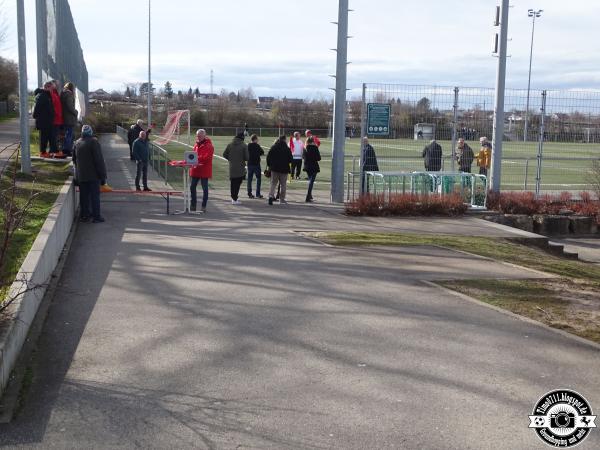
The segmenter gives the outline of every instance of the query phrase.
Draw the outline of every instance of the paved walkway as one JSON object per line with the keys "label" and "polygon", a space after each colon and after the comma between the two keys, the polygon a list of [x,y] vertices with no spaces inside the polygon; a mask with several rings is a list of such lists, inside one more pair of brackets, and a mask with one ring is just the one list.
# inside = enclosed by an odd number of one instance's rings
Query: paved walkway
{"label": "paved walkway", "polygon": [[[166,217],[161,199],[106,196],[103,205],[106,224],[80,224],[34,358],[33,380],[20,415],[12,424],[0,427],[0,444],[8,448],[173,448],[374,449],[378,448],[493,449],[545,448],[527,427],[534,403],[549,390],[565,386],[582,392],[596,409],[600,408],[600,352],[595,348],[465,300],[425,284],[421,281],[449,278],[531,277],[527,271],[432,247],[393,249],[337,249],[304,239],[295,230],[326,229],[389,229],[495,235],[509,232],[476,219],[436,221],[351,219],[340,216],[338,208],[296,204],[269,207],[262,201],[249,201],[239,208],[229,204],[223,191],[212,194],[207,215]],[[129,187],[124,168],[129,168],[127,147],[110,137],[103,139],[113,187]],[[600,448],[600,433],[593,433],[582,448]]]}
{"label": "paved walkway", "polygon": [[559,244],[564,245],[565,251],[577,253],[580,260],[590,262],[596,264],[600,264],[600,237],[598,238],[578,238],[556,239],[551,239],[551,241]]}

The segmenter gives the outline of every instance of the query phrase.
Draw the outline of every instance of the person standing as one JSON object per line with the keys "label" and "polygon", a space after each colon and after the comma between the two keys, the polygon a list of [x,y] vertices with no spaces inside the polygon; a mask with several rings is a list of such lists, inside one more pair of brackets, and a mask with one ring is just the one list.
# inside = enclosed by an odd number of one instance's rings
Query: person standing
{"label": "person standing", "polygon": [[140,184],[140,175],[142,178],[143,186],[143,191],[147,192],[151,192],[151,190],[148,186],[148,182],[147,178],[149,158],[149,144],[146,132],[145,131],[141,131],[138,138],[134,142],[132,148],[133,157],[136,162],[136,177],[135,179],[136,191],[141,191]]}
{"label": "person standing", "polygon": [[479,167],[479,174],[487,176],[491,164],[491,160],[492,146],[487,137],[481,137],[480,140],[481,148],[477,156],[477,164]]}
{"label": "person standing", "polygon": [[237,134],[232,141],[227,147],[222,156],[229,161],[230,191],[233,205],[240,205],[242,201],[239,201],[239,191],[246,172],[246,163],[249,158],[247,145],[244,142],[244,132]]}
{"label": "person standing", "polygon": [[71,156],[73,148],[73,132],[74,128],[77,124],[78,114],[75,104],[74,85],[70,82],[66,83],[60,96],[63,115],[64,129],[65,134],[62,149],[63,153],[67,156]]}
{"label": "person standing", "polygon": [[437,140],[432,140],[429,145],[428,145],[423,149],[422,156],[424,160],[425,171],[440,171],[442,163],[442,147],[435,141]]}
{"label": "person standing", "polygon": [[50,153],[55,157],[60,158],[64,157],[62,150],[58,151],[58,138],[64,123],[63,118],[62,104],[58,90],[58,85],[56,80],[53,80],[52,87],[50,92],[54,109],[53,130],[50,145]]}
{"label": "person standing", "polygon": [[312,191],[317,175],[320,171],[319,162],[321,159],[319,149],[314,142],[314,138],[310,137],[307,140],[307,144],[303,155],[304,163],[304,169],[307,173],[309,181],[308,185],[308,189],[305,201],[308,202],[313,202]]}
{"label": "person standing", "polygon": [[290,147],[292,156],[291,179],[299,179],[302,168],[302,156],[304,152],[305,145],[302,140],[299,132],[295,132],[293,136],[290,140]]}
{"label": "person standing", "polygon": [[34,100],[33,117],[35,120],[36,129],[38,129],[40,133],[40,157],[45,158],[49,157],[47,150],[51,143],[54,115],[54,110],[50,92],[52,84],[51,82],[46,82],[42,89],[39,88],[34,91],[35,96]]}
{"label": "person standing", "polygon": [[363,162],[361,178],[362,192],[369,193],[369,186],[365,185],[366,177],[365,172],[378,172],[379,170],[378,163],[375,151],[373,147],[369,142],[368,136],[363,138]]}
{"label": "person standing", "polygon": [[145,131],[143,127],[143,121],[140,119],[138,119],[135,124],[131,126],[128,132],[128,142],[130,150],[130,157],[131,161],[135,161],[133,154],[133,144],[136,139],[138,139],[141,131]]}
{"label": "person standing", "polygon": [[[92,219],[94,223],[100,223],[105,221],[100,212],[100,185],[105,184],[107,176],[106,166],[102,153],[101,145],[93,135],[93,129],[88,125],[84,125],[82,129],[82,136],[75,144],[73,159],[76,171],[76,176],[79,184],[80,196],[80,217],[81,221],[86,222]],[[90,214],[90,204],[91,206],[91,217]]]}
{"label": "person standing", "polygon": [[290,149],[286,143],[286,136],[282,134],[271,148],[267,155],[267,165],[271,171],[271,179],[268,203],[269,205],[273,205],[274,199],[279,184],[280,187],[280,204],[286,204],[286,188],[287,178],[290,173],[290,165],[292,162],[292,156]]}
{"label": "person standing", "polygon": [[196,141],[194,149],[198,156],[198,165],[191,167],[189,173],[191,180],[190,190],[191,196],[191,203],[190,208],[192,212],[195,212],[197,207],[197,186],[200,181],[203,192],[201,208],[203,214],[206,210],[209,192],[208,180],[212,178],[212,164],[214,153],[214,147],[211,140],[207,137],[205,129],[199,129],[196,134]]}
{"label": "person standing", "polygon": [[251,141],[248,145],[248,152],[249,156],[248,161],[248,178],[247,183],[248,197],[252,199],[254,196],[252,193],[252,180],[254,175],[256,178],[256,198],[262,199],[261,190],[261,156],[265,154],[264,151],[258,142],[258,136],[254,133],[251,137]]}
{"label": "person standing", "polygon": [[474,157],[474,153],[470,146],[467,144],[463,138],[459,138],[457,148],[456,157],[459,167],[459,171],[467,173],[471,173],[471,167]]}

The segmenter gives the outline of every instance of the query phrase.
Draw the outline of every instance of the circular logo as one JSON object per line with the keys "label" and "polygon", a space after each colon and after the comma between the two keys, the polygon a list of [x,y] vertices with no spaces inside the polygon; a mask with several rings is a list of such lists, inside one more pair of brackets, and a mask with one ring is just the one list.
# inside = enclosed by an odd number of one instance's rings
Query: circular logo
{"label": "circular logo", "polygon": [[542,441],[553,447],[573,447],[581,443],[596,426],[594,422],[596,418],[593,414],[590,406],[584,397],[574,391],[566,389],[552,391],[544,395],[536,404],[531,415],[529,428],[533,428]]}

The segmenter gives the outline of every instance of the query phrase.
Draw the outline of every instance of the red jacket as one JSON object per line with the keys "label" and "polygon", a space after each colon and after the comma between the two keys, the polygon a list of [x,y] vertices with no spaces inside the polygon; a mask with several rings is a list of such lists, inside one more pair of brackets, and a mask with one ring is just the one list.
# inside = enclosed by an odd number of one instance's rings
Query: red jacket
{"label": "red jacket", "polygon": [[321,143],[320,139],[315,135],[314,135],[309,131],[306,136],[307,138],[309,137],[313,137],[314,143],[317,147],[320,147]]}
{"label": "red jacket", "polygon": [[198,155],[198,165],[190,168],[190,176],[196,178],[212,178],[212,162],[214,154],[214,146],[209,138],[205,138],[202,142],[195,142],[194,150]]}
{"label": "red jacket", "polygon": [[54,118],[53,125],[59,126],[64,124],[63,120],[62,105],[59,94],[56,89],[52,89],[51,94],[52,102],[54,110]]}

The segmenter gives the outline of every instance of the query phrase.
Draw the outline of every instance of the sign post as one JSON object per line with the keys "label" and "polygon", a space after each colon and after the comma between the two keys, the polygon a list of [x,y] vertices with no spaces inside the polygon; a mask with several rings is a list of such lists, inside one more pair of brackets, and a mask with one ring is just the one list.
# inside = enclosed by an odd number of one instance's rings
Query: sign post
{"label": "sign post", "polygon": [[387,104],[369,103],[367,106],[367,116],[366,135],[377,136],[389,136],[390,130],[391,105]]}

